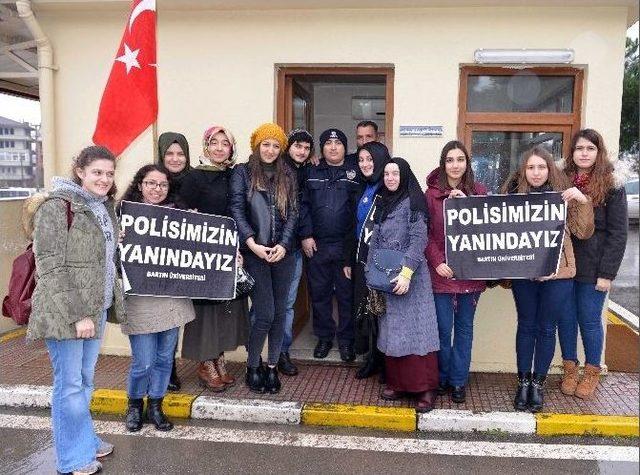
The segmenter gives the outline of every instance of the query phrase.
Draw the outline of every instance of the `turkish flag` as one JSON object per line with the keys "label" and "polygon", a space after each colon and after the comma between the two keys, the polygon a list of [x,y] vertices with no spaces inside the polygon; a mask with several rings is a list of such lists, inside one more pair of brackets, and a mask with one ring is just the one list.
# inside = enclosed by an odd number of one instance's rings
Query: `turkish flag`
{"label": "turkish flag", "polygon": [[118,157],[131,142],[156,120],[158,111],[156,61],[156,0],[133,0],[131,10],[102,98],[93,139],[94,143],[106,147]]}

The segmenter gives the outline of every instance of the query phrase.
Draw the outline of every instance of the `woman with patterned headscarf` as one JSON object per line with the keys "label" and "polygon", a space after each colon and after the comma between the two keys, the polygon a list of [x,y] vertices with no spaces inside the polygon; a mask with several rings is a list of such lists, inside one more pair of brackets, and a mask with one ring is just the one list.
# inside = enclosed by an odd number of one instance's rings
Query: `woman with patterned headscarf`
{"label": "woman with patterned headscarf", "polygon": [[[235,378],[227,372],[224,357],[224,351],[233,351],[239,346],[246,345],[248,334],[248,308],[247,297],[226,302],[219,302],[208,300],[194,300],[196,319],[185,326],[182,350],[182,356],[200,362],[197,372],[200,384],[216,392],[221,392],[235,383]],[[199,165],[184,178],[179,194],[189,207],[200,212],[224,216],[231,216],[228,204],[229,200],[229,183],[236,157],[236,142],[230,131],[222,126],[214,125],[205,131],[203,139],[203,151]]]}

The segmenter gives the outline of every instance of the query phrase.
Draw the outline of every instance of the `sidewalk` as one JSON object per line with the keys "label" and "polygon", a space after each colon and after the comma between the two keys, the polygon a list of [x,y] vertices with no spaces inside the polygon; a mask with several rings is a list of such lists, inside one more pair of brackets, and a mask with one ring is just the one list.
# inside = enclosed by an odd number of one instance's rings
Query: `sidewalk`
{"label": "sidewalk", "polygon": [[[378,396],[382,388],[376,377],[363,380],[354,379],[356,366],[303,363],[299,364],[300,373],[295,377],[282,376],[283,388],[278,395],[260,395],[249,392],[243,383],[244,365],[240,363],[228,363],[229,369],[239,382],[222,393],[214,393],[199,387],[196,374],[196,362],[178,359],[178,370],[182,383],[181,393],[192,396],[183,399],[185,404],[205,403],[205,405],[238,405],[245,408],[241,420],[247,420],[246,410],[254,406],[263,410],[270,404],[289,403],[286,407],[314,408],[316,419],[329,425],[350,425],[372,427],[367,422],[367,411],[358,407],[369,406],[371,411],[388,415],[399,414],[413,421],[414,431],[416,414],[411,400],[385,401]],[[612,421],[611,417],[597,418],[582,416],[622,416],[626,428],[622,434],[614,431],[613,435],[637,435],[639,407],[639,392],[638,375],[634,373],[610,373],[604,377],[594,398],[590,402],[563,395],[559,389],[560,376],[550,376],[546,388],[545,412],[535,417],[539,426],[541,421],[550,421],[545,415],[572,415],[561,424],[572,424],[583,419],[592,421],[588,427],[556,432],[569,433],[600,432],[597,420]],[[478,414],[494,413],[509,420],[520,421],[534,421],[534,415],[513,412],[512,401],[516,380],[515,374],[483,373],[472,373],[468,387],[466,404],[452,404],[448,397],[438,398],[435,411],[419,419],[432,420],[446,418],[477,418]],[[24,335],[0,343],[0,384],[7,390],[18,385],[51,386],[51,370],[46,348],[42,342],[26,343]],[[120,399],[117,413],[123,410],[129,357],[101,355],[96,367],[95,388],[117,390],[103,394]],[[354,423],[351,418],[355,413],[363,412],[362,422],[357,416]],[[327,407],[337,415],[327,416]],[[429,431],[428,423],[422,423],[423,428]],[[382,408],[396,408],[394,413]],[[302,409],[303,423],[306,410]],[[345,418],[346,424],[338,423]],[[307,421],[315,418],[308,416]]]}

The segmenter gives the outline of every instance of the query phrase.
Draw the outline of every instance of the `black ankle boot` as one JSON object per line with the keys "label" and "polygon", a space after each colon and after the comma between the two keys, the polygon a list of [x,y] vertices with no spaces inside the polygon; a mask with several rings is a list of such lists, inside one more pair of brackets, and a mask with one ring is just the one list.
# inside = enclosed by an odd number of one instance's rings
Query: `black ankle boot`
{"label": "black ankle boot", "polygon": [[514,401],[514,407],[516,411],[523,411],[527,410],[528,404],[528,400],[531,383],[531,372],[518,372],[518,385],[515,396]]}
{"label": "black ankle boot", "polygon": [[365,379],[376,374],[380,372],[382,366],[380,356],[379,358],[377,349],[373,349],[366,355],[366,359],[364,363],[357,371],[355,377],[357,379]]}
{"label": "black ankle boot", "polygon": [[278,376],[278,372],[276,367],[269,367],[269,365],[266,369],[265,384],[265,390],[272,394],[275,394],[279,392],[281,388],[281,383]]}
{"label": "black ankle boot", "polygon": [[181,383],[177,374],[176,362],[174,357],[172,368],[172,370],[168,386],[168,391],[179,391],[181,387]]}
{"label": "black ankle boot", "polygon": [[277,366],[279,371],[284,374],[290,376],[294,376],[298,374],[298,369],[295,365],[291,360],[288,352],[281,352],[279,358],[278,364]]}
{"label": "black ankle boot", "polygon": [[530,411],[534,413],[542,411],[544,400],[543,388],[546,377],[546,375],[541,375],[533,372],[533,377],[531,383],[530,389],[528,395],[528,406]]}
{"label": "black ankle boot", "polygon": [[255,368],[247,367],[245,381],[246,384],[252,392],[261,393],[265,393],[265,384],[263,371],[262,366]]}
{"label": "black ankle boot", "polygon": [[451,398],[452,402],[457,403],[465,403],[466,399],[466,387],[464,386],[454,386],[452,389]]}
{"label": "black ankle boot", "polygon": [[137,432],[142,428],[143,424],[143,399],[134,399],[128,398],[128,406],[126,416],[126,427],[128,431],[133,432]]}
{"label": "black ankle boot", "polygon": [[160,431],[169,431],[173,428],[173,424],[168,420],[163,412],[162,407],[163,398],[148,398],[147,415],[148,420],[153,423],[156,429]]}

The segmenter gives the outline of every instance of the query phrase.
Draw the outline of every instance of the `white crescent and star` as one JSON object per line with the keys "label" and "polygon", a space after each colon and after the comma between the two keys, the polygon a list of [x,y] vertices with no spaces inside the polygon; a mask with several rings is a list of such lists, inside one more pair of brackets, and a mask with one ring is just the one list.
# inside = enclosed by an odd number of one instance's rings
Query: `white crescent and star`
{"label": "white crescent and star", "polygon": [[137,59],[140,49],[132,51],[126,43],[124,45],[124,54],[116,58],[116,60],[125,64],[128,75],[130,71],[134,67],[140,69],[142,69]]}
{"label": "white crescent and star", "polygon": [[134,22],[139,15],[145,11],[156,11],[156,0],[143,0],[135,6],[131,13],[129,21],[129,30],[130,32]]}
{"label": "white crescent and star", "polygon": [[[124,47],[124,53],[115,59],[115,60],[123,63],[126,67],[127,74],[130,74],[131,69],[135,68],[142,69],[137,59],[140,49],[131,50],[131,49],[125,42]],[[141,0],[133,9],[130,15],[129,22],[129,31],[130,31],[137,17],[145,11],[156,11],[156,0]],[[153,67],[156,67],[156,64],[149,64]]]}

